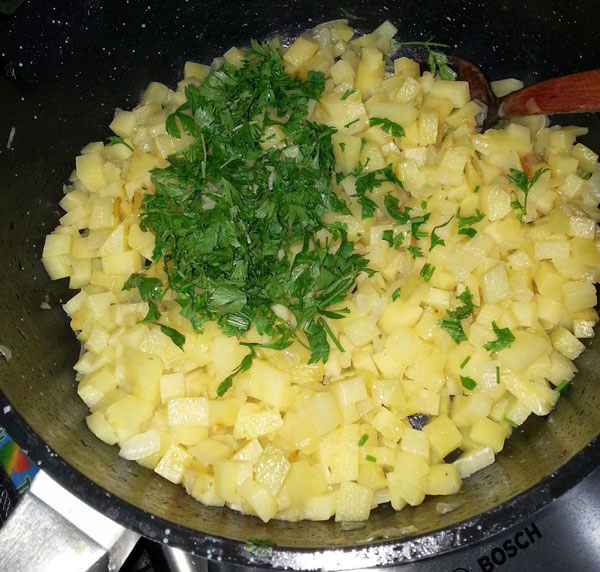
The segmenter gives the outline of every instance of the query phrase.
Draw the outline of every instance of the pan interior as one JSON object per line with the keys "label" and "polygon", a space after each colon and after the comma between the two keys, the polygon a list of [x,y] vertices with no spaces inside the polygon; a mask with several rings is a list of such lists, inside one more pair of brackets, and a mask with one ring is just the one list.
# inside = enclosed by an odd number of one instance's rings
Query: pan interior
{"label": "pan interior", "polygon": [[[452,51],[481,65],[493,80],[513,75],[529,83],[557,75],[596,67],[600,40],[590,27],[600,14],[600,3],[560,4],[560,15],[547,3],[506,1],[501,3],[409,1],[387,5],[355,1],[345,2],[345,12],[332,4],[248,2],[161,3],[148,10],[143,2],[126,8],[119,1],[94,1],[22,6],[14,16],[0,19],[0,33],[6,40],[1,59],[6,73],[0,80],[0,98],[5,108],[0,117],[0,138],[15,130],[12,148],[0,152],[0,259],[3,268],[2,281],[0,343],[13,350],[10,362],[0,360],[0,389],[15,411],[48,446],[77,471],[112,495],[161,518],[189,529],[188,540],[197,531],[231,539],[268,538],[277,545],[292,547],[343,547],[438,530],[479,515],[524,492],[558,470],[600,433],[600,344],[595,340],[577,363],[579,371],[572,389],[547,418],[530,419],[510,440],[495,464],[468,479],[459,495],[449,498],[428,498],[423,505],[397,513],[387,508],[376,509],[367,523],[349,530],[333,522],[288,523],[272,521],[265,526],[255,518],[238,515],[229,510],[203,507],[178,487],[133,463],[118,458],[117,449],[98,441],[85,427],[86,408],[76,395],[72,366],[78,355],[78,346],[59,305],[71,296],[64,282],[51,284],[39,262],[45,234],[57,225],[62,187],[74,166],[74,156],[88,141],[106,139],[114,108],[131,108],[150,79],[175,85],[186,59],[208,62],[233,44],[245,45],[251,37],[267,39],[280,32],[286,39],[322,21],[350,16],[355,27],[367,31],[388,18],[398,26],[402,40],[434,38],[452,45]],[[590,134],[582,141],[600,150],[600,121],[590,114],[561,121],[589,126]],[[67,480],[61,460],[52,457],[32,439],[30,445],[54,475]],[[152,536],[160,534],[149,519],[132,521],[116,504],[112,515]],[[68,483],[84,496],[96,489],[75,474]],[[437,513],[437,502],[451,502],[456,509],[444,516]],[[515,504],[514,511],[526,515],[532,506]],[[43,311],[39,306],[48,295],[52,309]],[[583,474],[570,475],[564,487]],[[504,523],[486,523],[492,530]]]}

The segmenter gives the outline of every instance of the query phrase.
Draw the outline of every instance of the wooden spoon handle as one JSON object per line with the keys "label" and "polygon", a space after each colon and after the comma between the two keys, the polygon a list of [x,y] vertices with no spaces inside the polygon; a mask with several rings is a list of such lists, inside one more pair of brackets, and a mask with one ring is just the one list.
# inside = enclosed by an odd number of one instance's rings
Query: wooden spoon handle
{"label": "wooden spoon handle", "polygon": [[541,113],[545,114],[560,113],[593,112],[600,112],[600,69],[565,76],[538,83],[507,95],[503,100],[499,109],[499,117],[505,117],[527,115]]}

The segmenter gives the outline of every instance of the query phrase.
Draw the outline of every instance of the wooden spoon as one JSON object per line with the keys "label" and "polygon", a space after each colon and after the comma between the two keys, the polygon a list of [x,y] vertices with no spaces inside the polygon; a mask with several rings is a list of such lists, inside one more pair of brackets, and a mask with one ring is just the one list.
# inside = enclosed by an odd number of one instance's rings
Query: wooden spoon
{"label": "wooden spoon", "polygon": [[508,117],[538,114],[593,112],[600,112],[600,69],[577,73],[548,80],[529,86],[499,98],[494,95],[487,79],[481,70],[472,62],[456,56],[448,56],[449,63],[457,74],[457,79],[469,82],[471,98],[479,101],[487,106],[487,114],[483,123],[484,130],[495,124],[498,120]]}

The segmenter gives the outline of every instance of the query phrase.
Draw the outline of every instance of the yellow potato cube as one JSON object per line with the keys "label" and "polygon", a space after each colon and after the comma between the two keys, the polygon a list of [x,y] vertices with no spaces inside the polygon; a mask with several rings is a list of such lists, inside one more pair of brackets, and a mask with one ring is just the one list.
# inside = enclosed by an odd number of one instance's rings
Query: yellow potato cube
{"label": "yellow potato cube", "polygon": [[470,438],[476,442],[486,446],[490,446],[496,454],[502,450],[506,436],[505,424],[497,423],[486,417],[484,417],[477,420],[473,425],[470,434]]}
{"label": "yellow potato cube", "polygon": [[154,469],[156,473],[170,481],[177,484],[182,482],[187,463],[190,457],[186,451],[181,447],[177,445],[171,445],[166,452],[161,458],[159,462]]}
{"label": "yellow potato cube", "polygon": [[426,478],[425,493],[431,495],[446,495],[458,493],[462,485],[462,481],[459,473],[456,467],[452,464],[438,464],[432,466]]}
{"label": "yellow potato cube", "polygon": [[463,439],[462,435],[452,420],[447,415],[441,415],[424,426],[423,431],[429,436],[431,447],[440,458],[444,457],[449,453],[453,451],[462,444]]}
{"label": "yellow potato cube", "polygon": [[362,49],[360,61],[356,72],[355,85],[362,93],[364,98],[368,98],[372,95],[383,80],[384,65],[383,56],[380,50],[372,46],[367,46]]}
{"label": "yellow potato cube", "polygon": [[342,482],[337,493],[335,520],[337,522],[347,522],[367,520],[372,506],[373,491],[355,482]]}

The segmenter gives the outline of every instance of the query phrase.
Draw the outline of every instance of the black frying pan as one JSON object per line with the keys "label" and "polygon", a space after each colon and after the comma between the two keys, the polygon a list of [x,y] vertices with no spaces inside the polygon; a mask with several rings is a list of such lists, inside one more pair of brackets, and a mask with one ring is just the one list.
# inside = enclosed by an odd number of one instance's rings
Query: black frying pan
{"label": "black frying pan", "polygon": [[[98,441],[85,427],[86,408],[76,395],[72,366],[78,356],[78,346],[59,305],[70,297],[64,282],[50,284],[40,262],[44,235],[57,224],[62,186],[73,168],[75,155],[88,141],[105,139],[115,107],[132,108],[150,79],[176,85],[186,59],[208,62],[232,45],[281,34],[286,40],[322,21],[349,16],[354,26],[366,32],[388,18],[397,25],[403,40],[434,39],[452,44],[454,53],[477,62],[495,79],[513,75],[529,83],[554,76],[598,67],[600,3],[593,1],[562,2],[510,0],[491,2],[412,0],[374,3],[351,0],[342,3],[185,1],[119,0],[51,1],[24,3],[12,16],[0,16],[0,105],[0,262],[2,266],[0,341],[14,352],[10,363],[0,359],[0,421],[55,479],[104,513],[151,538],[162,538],[168,526],[171,543],[206,556],[243,563],[251,561],[242,544],[249,538],[268,538],[277,546],[251,559],[263,566],[300,568],[313,567],[347,568],[386,565],[419,559],[479,540],[505,528],[554,499],[600,464],[600,345],[596,340],[578,363],[580,371],[572,389],[549,417],[531,419],[509,440],[497,463],[469,478],[453,501],[460,504],[454,512],[440,517],[434,509],[440,498],[429,498],[423,505],[398,512],[379,507],[365,525],[348,531],[335,522],[268,523],[224,509],[202,507],[178,487],[117,456],[117,449]],[[594,114],[567,119],[591,128],[584,142],[600,150],[600,123]],[[49,294],[52,310],[40,310],[40,303]],[[12,126],[16,130],[10,151],[5,144]],[[409,525],[418,531],[403,537]],[[0,2],[1,9],[16,2]]]}

